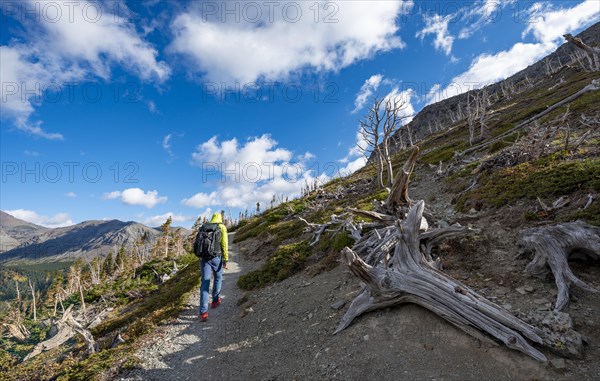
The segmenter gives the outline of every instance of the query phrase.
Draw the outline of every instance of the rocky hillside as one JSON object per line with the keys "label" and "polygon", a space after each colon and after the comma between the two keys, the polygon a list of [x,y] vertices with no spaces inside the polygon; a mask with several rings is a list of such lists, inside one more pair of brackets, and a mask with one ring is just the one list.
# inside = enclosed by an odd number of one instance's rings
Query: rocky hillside
{"label": "rocky hillside", "polygon": [[18,219],[7,213],[0,211],[0,253],[8,251],[28,241],[37,235],[41,234],[50,229],[37,225]]}
{"label": "rocky hillside", "polygon": [[[508,78],[495,84],[491,84],[485,88],[489,97],[491,113],[500,109],[507,116],[520,106],[516,103],[508,107],[513,99],[522,97],[526,94],[545,92],[556,92],[566,97],[579,90],[578,88],[569,88],[565,85],[579,80],[582,70],[581,64],[575,57],[580,53],[573,44],[565,43],[554,52],[541,60]],[[470,91],[427,106],[421,110],[409,124],[407,129],[403,130],[404,136],[404,142],[408,141],[405,131],[411,131],[414,141],[420,141],[426,136],[441,130],[446,130],[465,123],[467,98],[475,92]],[[590,46],[600,46],[600,22],[582,32],[577,37]],[[491,129],[499,125],[500,118],[490,122]],[[587,59],[583,59],[584,66],[590,65]],[[548,103],[542,106],[549,107]]]}
{"label": "rocky hillside", "polygon": [[118,220],[102,221],[86,221],[72,226],[52,229],[41,227],[15,218],[6,213],[2,212],[1,228],[2,232],[2,247],[6,248],[0,256],[0,263],[23,261],[29,261],[38,262],[71,261],[83,256],[105,255],[110,251],[123,245],[131,247],[140,239],[145,236],[146,238],[143,244],[149,248],[153,246],[160,234],[158,230],[135,222],[123,222]]}

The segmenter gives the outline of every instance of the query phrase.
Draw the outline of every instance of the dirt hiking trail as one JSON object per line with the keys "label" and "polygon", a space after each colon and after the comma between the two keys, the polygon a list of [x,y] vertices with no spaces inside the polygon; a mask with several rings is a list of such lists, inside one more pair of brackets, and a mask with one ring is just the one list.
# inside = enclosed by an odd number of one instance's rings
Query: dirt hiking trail
{"label": "dirt hiking trail", "polygon": [[239,275],[258,267],[259,263],[245,260],[239,254],[239,244],[231,245],[229,269],[225,271],[222,289],[223,303],[216,309],[210,309],[208,322],[203,323],[198,320],[198,290],[191,296],[189,308],[174,321],[158,328],[148,344],[137,353],[142,365],[117,379],[125,381],[158,380],[263,380],[326,379],[354,380],[361,379],[405,380],[521,380],[563,378],[548,367],[521,354],[502,347],[483,344],[450,325],[432,313],[415,305],[407,305],[371,313],[359,318],[346,330],[337,335],[332,335],[348,303],[359,290],[360,284],[343,265],[314,277],[299,275],[248,294],[236,287]]}

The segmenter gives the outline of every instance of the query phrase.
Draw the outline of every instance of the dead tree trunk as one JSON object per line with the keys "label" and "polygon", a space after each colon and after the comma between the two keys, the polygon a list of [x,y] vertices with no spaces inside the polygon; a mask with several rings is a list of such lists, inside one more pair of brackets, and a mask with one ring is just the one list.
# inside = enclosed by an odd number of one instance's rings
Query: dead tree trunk
{"label": "dead tree trunk", "polygon": [[526,267],[525,271],[534,276],[545,275],[546,263],[551,268],[558,290],[557,298],[554,309],[561,312],[569,303],[569,289],[573,284],[587,291],[598,292],[575,276],[569,266],[567,260],[572,253],[578,250],[584,254],[596,260],[600,259],[600,229],[580,221],[547,227],[533,228],[526,230],[523,234],[522,241],[525,247],[535,251],[535,255],[533,259]]}
{"label": "dead tree trunk", "polygon": [[353,274],[363,281],[366,287],[354,300],[336,329],[336,333],[348,327],[355,317],[373,310],[403,303],[415,303],[430,310],[467,333],[489,343],[488,335],[502,342],[510,348],[521,351],[540,361],[546,361],[546,357],[527,342],[526,338],[542,345],[544,332],[518,319],[505,310],[476,293],[463,284],[449,277],[432,267],[420,250],[419,230],[425,202],[419,201],[411,209],[405,220],[398,223],[397,232],[399,240],[388,268],[374,267],[367,264],[349,248],[342,250],[343,258]]}
{"label": "dead tree trunk", "polygon": [[[335,332],[340,332],[349,326],[355,318],[367,312],[404,303],[414,303],[428,309],[467,333],[483,341],[494,343],[500,341],[508,347],[522,352],[540,361],[546,361],[545,355],[532,346],[532,342],[562,354],[564,353],[564,343],[579,343],[574,350],[578,356],[582,348],[580,335],[571,329],[566,332],[557,333],[530,325],[494,303],[488,300],[460,282],[439,271],[439,261],[434,261],[431,255],[431,249],[445,238],[464,234],[471,230],[458,226],[430,230],[423,222],[424,201],[412,202],[408,196],[408,181],[415,164],[418,148],[416,148],[395,181],[391,193],[381,209],[386,212],[362,212],[363,216],[370,216],[380,222],[389,224],[389,218],[395,219],[395,226],[389,226],[374,230],[355,244],[352,249],[346,247],[342,251],[343,260],[349,267],[351,272],[364,283],[364,287],[342,318]],[[366,260],[362,259],[355,250],[359,251]],[[405,215],[407,205],[409,209]]]}
{"label": "dead tree trunk", "polygon": [[77,279],[81,305],[84,313],[86,312],[86,306],[84,297],[83,292],[83,288],[82,284],[81,279],[79,276]]}
{"label": "dead tree trunk", "polygon": [[37,344],[35,348],[25,357],[23,361],[26,361],[34,357],[43,352],[57,347],[68,340],[76,334],[80,334],[83,338],[87,345],[88,353],[91,354],[96,351],[96,344],[94,339],[90,332],[74,319],[71,312],[72,306],[70,306],[64,313],[62,318],[56,323],[58,333],[51,338]]}
{"label": "dead tree trunk", "polygon": [[389,194],[385,202],[385,207],[392,216],[398,207],[404,205],[411,205],[412,201],[408,195],[408,187],[410,175],[414,169],[419,151],[419,147],[415,146],[410,156],[404,166],[400,171],[395,179]]}
{"label": "dead tree trunk", "polygon": [[29,286],[31,291],[32,297],[33,312],[33,316],[34,322],[37,321],[37,317],[36,298],[35,289],[30,279],[29,282]]}
{"label": "dead tree trunk", "polygon": [[459,154],[464,155],[486,147],[505,138],[521,128],[536,120],[537,120],[548,114],[554,110],[562,106],[571,102],[588,92],[600,90],[600,80],[594,78],[591,83],[577,92],[550,106],[543,111],[518,124],[514,127],[492,139],[489,140],[484,143],[466,149]]}
{"label": "dead tree trunk", "polygon": [[576,38],[569,34],[562,35],[567,41],[572,43],[578,47],[579,48],[590,53],[600,55],[600,48],[596,47],[591,47],[584,43],[580,38]]}

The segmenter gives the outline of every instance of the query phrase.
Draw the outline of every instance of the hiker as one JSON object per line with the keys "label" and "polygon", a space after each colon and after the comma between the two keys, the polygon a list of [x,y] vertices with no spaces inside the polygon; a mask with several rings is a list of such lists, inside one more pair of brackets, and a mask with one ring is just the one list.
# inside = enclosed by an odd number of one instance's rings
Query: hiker
{"label": "hiker", "polygon": [[214,279],[212,293],[212,308],[216,308],[221,302],[220,294],[222,278],[223,268],[227,269],[228,253],[228,237],[221,213],[213,213],[210,223],[206,223],[200,228],[194,244],[194,252],[201,260],[200,262],[201,270],[200,307],[199,316],[204,323],[208,318],[208,300],[211,274],[214,275]]}

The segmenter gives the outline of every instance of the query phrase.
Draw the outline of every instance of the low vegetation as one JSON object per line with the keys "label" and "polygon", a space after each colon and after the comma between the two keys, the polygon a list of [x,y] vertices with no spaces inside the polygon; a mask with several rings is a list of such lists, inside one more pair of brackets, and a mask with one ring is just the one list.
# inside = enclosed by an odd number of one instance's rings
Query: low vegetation
{"label": "low vegetation", "polygon": [[[18,268],[3,269],[3,273],[11,276],[12,291],[18,297],[6,304],[0,317],[5,324],[10,324],[24,332],[24,337],[20,338],[6,332],[0,338],[0,371],[3,380],[99,380],[115,376],[120,370],[135,365],[134,355],[140,340],[158,324],[179,314],[184,307],[189,293],[198,287],[200,279],[198,258],[182,249],[181,242],[166,225],[162,238],[168,235],[170,239],[159,239],[153,251],[144,254],[133,249],[127,250],[124,246],[116,253],[109,253],[107,257],[96,257],[88,263],[81,259],[67,266],[48,268],[38,265],[35,273],[18,271]],[[85,314],[100,315],[100,311],[109,312],[100,324],[90,329],[98,348],[95,353],[88,355],[86,343],[78,336],[72,337],[67,343],[40,354],[27,361],[22,361],[37,344],[51,337],[52,317],[60,317],[67,306],[72,306],[75,316]],[[31,283],[36,291],[36,305],[27,293],[30,279],[38,280]],[[125,342],[116,347],[110,347],[118,333]],[[42,277],[34,274],[47,274]]]}
{"label": "low vegetation", "polygon": [[242,289],[248,290],[259,287],[265,286],[274,282],[281,281],[298,272],[304,268],[308,259],[312,253],[312,249],[309,245],[307,241],[300,241],[288,245],[280,246],[267,260],[265,265],[259,270],[252,271],[241,276],[238,280],[237,285]]}

